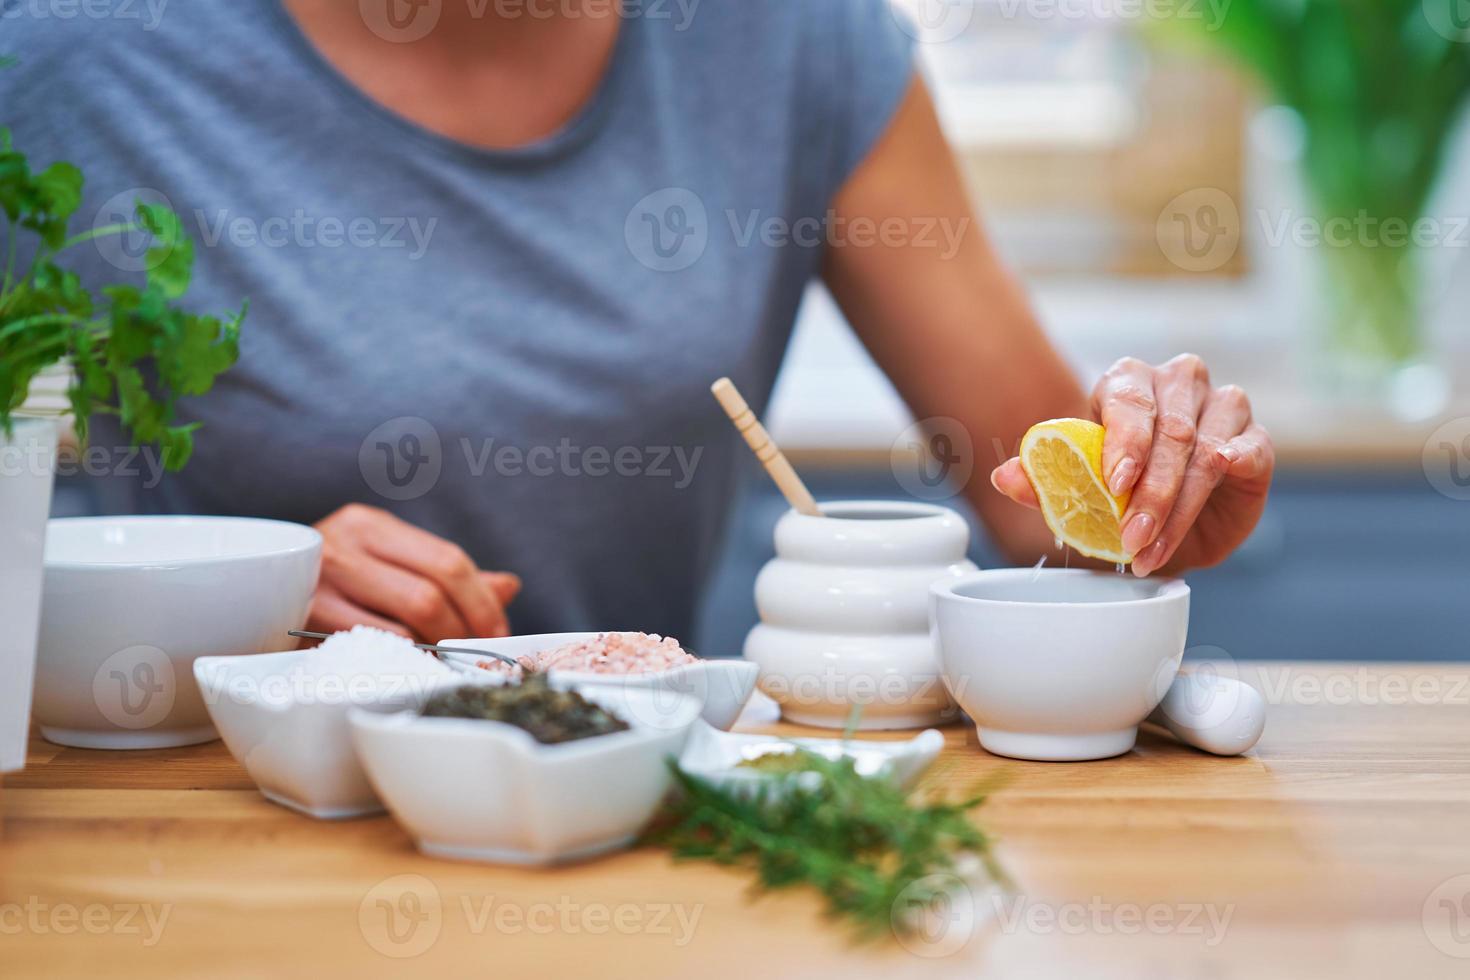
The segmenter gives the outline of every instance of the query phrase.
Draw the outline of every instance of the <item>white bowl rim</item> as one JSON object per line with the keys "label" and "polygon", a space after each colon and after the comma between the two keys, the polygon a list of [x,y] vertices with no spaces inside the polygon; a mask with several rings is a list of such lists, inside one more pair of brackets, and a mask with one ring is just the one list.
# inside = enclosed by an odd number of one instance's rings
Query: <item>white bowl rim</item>
{"label": "white bowl rim", "polygon": [[[694,663],[683,664],[660,671],[649,671],[619,674],[569,670],[554,668],[548,672],[549,676],[565,683],[607,685],[627,684],[631,686],[651,684],[664,679],[673,680],[710,671],[719,671],[740,673],[759,670],[759,665],[742,657],[700,658]],[[479,655],[449,651],[442,655],[461,663],[470,663],[486,659],[488,654]]]}
{"label": "white bowl rim", "polygon": [[1072,578],[1113,576],[1118,573],[1085,569],[1037,569],[1027,566],[1020,566],[979,570],[959,578],[941,580],[931,585],[930,594],[941,600],[970,605],[998,607],[1008,606],[1071,608],[1090,607],[1128,607],[1175,602],[1191,593],[1188,584],[1181,578],[1153,580],[1158,590],[1154,595],[1138,598],[1087,602],[1041,601],[1022,599],[995,599],[960,594],[957,590],[981,582],[1013,580],[1020,578]]}
{"label": "white bowl rim", "polygon": [[[620,674],[568,670],[554,667],[548,674],[566,682],[599,684],[643,682],[650,683],[655,679],[676,678],[709,670],[734,671],[759,670],[759,665],[743,657],[704,657],[696,654],[695,662],[675,666],[662,671],[649,671]],[[637,630],[608,629],[588,631],[570,631],[534,634],[519,634],[508,637],[475,637],[440,639],[437,644],[446,647],[464,646],[468,644],[483,644],[489,649],[494,649],[495,644],[510,641],[528,641],[539,637],[548,643],[547,650],[555,646],[585,641],[607,633],[637,634]],[[444,655],[462,663],[486,659],[488,655],[468,652],[450,651]]]}
{"label": "white bowl rim", "polygon": [[663,729],[630,721],[628,730],[552,744],[539,742],[527,731],[510,723],[488,719],[424,716],[418,710],[406,709],[389,712],[373,712],[354,706],[348,713],[349,724],[355,727],[375,728],[387,731],[412,729],[460,740],[486,737],[512,745],[525,754],[566,758],[597,754],[620,745],[662,741],[692,726],[700,717],[703,703],[691,695],[675,694],[689,715],[688,723]]}
{"label": "white bowl rim", "polygon": [[320,533],[313,527],[295,522],[265,518],[210,515],[125,515],[54,518],[48,520],[48,528],[57,524],[72,527],[95,525],[205,525],[234,524],[267,525],[291,529],[300,534],[300,542],[283,547],[226,554],[159,560],[113,560],[85,561],[44,559],[45,570],[134,570],[146,568],[170,568],[257,559],[282,557],[306,553],[319,548],[323,540]]}
{"label": "white bowl rim", "polygon": [[[940,504],[913,500],[844,499],[818,502],[820,515],[804,514],[791,508],[782,516],[789,521],[809,524],[833,521],[850,521],[857,524],[878,525],[890,522],[913,526],[920,522],[929,523],[949,522],[960,517],[955,511]],[[860,512],[866,515],[888,515],[853,517],[848,515],[852,512]]]}

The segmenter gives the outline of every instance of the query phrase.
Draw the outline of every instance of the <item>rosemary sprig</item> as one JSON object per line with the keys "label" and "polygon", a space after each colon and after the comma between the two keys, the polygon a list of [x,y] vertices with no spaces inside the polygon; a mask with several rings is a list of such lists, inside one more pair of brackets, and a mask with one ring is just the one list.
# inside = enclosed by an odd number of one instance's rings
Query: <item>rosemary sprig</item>
{"label": "rosemary sprig", "polygon": [[986,800],[986,787],[958,802],[911,799],[886,781],[859,776],[850,757],[833,760],[800,750],[801,765],[787,766],[753,788],[726,790],[671,764],[679,791],[672,797],[647,839],[670,849],[678,860],[706,860],[756,871],[758,892],[807,885],[822,892],[828,916],[849,922],[857,939],[873,940],[891,929],[902,933],[914,927],[915,918],[907,913],[941,899],[947,882],[956,884],[966,876],[966,866],[978,863],[998,883],[1007,880],[990,853],[991,839],[971,820],[971,812]]}

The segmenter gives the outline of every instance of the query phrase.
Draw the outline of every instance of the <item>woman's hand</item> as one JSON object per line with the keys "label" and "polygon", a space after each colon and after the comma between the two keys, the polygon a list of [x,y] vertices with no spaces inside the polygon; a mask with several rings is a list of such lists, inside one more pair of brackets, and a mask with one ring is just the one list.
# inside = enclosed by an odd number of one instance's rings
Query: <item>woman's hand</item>
{"label": "woman's hand", "polygon": [[308,630],[333,633],[361,623],[428,642],[454,637],[497,637],[510,635],[505,608],[522,587],[518,576],[503,572],[481,571],[461,548],[381,510],[362,504],[348,504],[314,526],[324,538],[322,573],[309,615]]}
{"label": "woman's hand", "polygon": [[[1208,566],[1223,560],[1246,538],[1262,514],[1274,466],[1274,453],[1269,434],[1252,419],[1250,403],[1239,386],[1212,387],[1206,366],[1198,356],[1187,353],[1156,367],[1133,358],[1123,358],[1105,373],[1092,392],[1092,415],[1106,427],[1102,471],[1113,494],[1134,490],[1122,524],[1124,549],[1135,555],[1131,568],[1142,577],[1166,566],[1182,568]],[[994,470],[991,482],[1011,499],[1035,508],[1038,500],[1016,457]]]}

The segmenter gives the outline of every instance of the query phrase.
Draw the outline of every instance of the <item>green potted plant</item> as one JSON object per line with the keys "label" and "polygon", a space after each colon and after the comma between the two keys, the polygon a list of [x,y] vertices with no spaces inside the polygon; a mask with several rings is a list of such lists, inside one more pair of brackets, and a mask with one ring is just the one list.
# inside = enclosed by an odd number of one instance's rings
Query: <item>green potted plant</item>
{"label": "green potted plant", "polygon": [[1272,100],[1292,110],[1301,121],[1301,167],[1316,226],[1324,230],[1321,247],[1327,292],[1322,328],[1325,360],[1337,381],[1359,386],[1385,380],[1424,355],[1423,250],[1447,230],[1427,216],[1431,195],[1442,172],[1448,146],[1470,100],[1470,3],[1465,0],[1231,0],[1222,18],[1168,18],[1165,33],[1191,33],[1224,49],[1261,79]]}
{"label": "green potted plant", "polygon": [[[134,443],[158,446],[166,467],[176,471],[189,460],[196,426],[176,422],[176,399],[205,393],[238,356],[238,335],[245,309],[223,319],[189,313],[176,304],[189,285],[195,252],[176,215],[166,208],[139,203],[132,221],[70,235],[67,224],[82,202],[83,174],[68,162],[55,162],[36,172],[12,143],[11,132],[0,126],[0,207],[5,223],[0,248],[0,625],[0,772],[19,768],[24,761],[42,577],[43,549],[57,446],[56,420],[21,413],[33,381],[47,368],[70,367],[67,397],[78,438],[85,441],[88,419],[100,413],[115,415]],[[152,235],[143,282],[91,286],[65,265],[67,251],[102,236],[141,233]]]}

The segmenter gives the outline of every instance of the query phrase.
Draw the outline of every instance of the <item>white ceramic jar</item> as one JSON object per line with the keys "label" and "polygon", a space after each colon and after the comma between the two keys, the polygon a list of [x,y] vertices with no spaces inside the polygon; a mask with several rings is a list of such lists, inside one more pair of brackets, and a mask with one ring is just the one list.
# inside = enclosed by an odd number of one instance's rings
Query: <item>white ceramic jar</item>
{"label": "white ceramic jar", "polygon": [[746,637],[745,657],[761,666],[760,688],[780,704],[785,719],[827,728],[844,728],[854,705],[863,705],[858,727],[867,730],[924,727],[953,717],[956,709],[941,681],[937,654],[928,623],[929,588],[934,582],[975,572],[976,566],[965,558],[970,534],[964,519],[951,510],[930,504],[883,501],[851,501],[824,504],[822,518],[787,512],[775,528],[775,555],[756,579],[755,598],[762,622]]}

